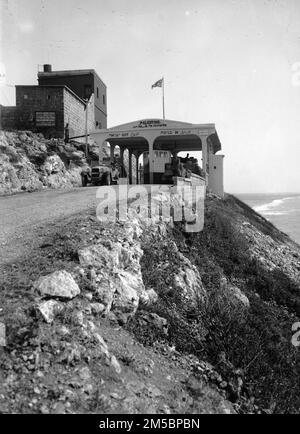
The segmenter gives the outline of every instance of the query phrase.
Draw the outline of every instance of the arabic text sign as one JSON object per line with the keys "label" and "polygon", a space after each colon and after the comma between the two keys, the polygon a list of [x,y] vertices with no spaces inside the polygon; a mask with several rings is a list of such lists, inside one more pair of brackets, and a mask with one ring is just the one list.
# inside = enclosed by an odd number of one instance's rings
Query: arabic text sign
{"label": "arabic text sign", "polygon": [[39,112],[36,112],[36,126],[55,126],[56,124],[56,119],[55,112],[52,112],[43,111]]}

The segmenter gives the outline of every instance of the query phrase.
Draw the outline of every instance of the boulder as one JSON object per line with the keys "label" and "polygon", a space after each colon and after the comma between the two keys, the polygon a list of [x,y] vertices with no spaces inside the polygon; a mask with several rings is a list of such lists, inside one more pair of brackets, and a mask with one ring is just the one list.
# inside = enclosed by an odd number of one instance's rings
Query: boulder
{"label": "boulder", "polygon": [[133,270],[139,270],[140,268],[140,260],[143,255],[143,252],[139,245],[140,244],[135,242],[130,245],[126,244],[122,245],[119,243],[116,244],[117,251],[118,257],[118,261],[119,267],[125,269],[129,268]]}
{"label": "boulder", "polygon": [[105,310],[102,312],[106,314],[110,311],[112,305],[115,289],[116,289],[111,279],[107,277],[102,277],[101,276],[100,281],[98,277],[98,282],[95,286],[94,296],[96,300],[105,306]]}
{"label": "boulder", "polygon": [[41,170],[45,171],[48,175],[54,174],[65,171],[65,166],[64,164],[58,155],[52,155],[47,157],[44,163],[41,167]]}
{"label": "boulder", "polygon": [[140,302],[144,305],[149,306],[156,303],[158,300],[158,295],[154,289],[152,288],[148,288],[150,289],[146,289],[140,296]]}
{"label": "boulder", "polygon": [[59,270],[61,271],[56,271],[46,276],[41,277],[36,281],[34,285],[34,289],[41,295],[45,297],[56,297],[64,299],[71,299],[75,297],[80,294],[80,289],[70,273],[64,270]]}
{"label": "boulder", "polygon": [[97,244],[79,250],[78,253],[80,263],[82,267],[92,267],[96,270],[102,270],[106,271],[110,270],[119,265],[118,254],[116,254],[116,248],[114,251],[110,250],[102,244]]}
{"label": "boulder", "polygon": [[43,319],[48,323],[52,323],[54,320],[56,315],[61,312],[63,308],[62,304],[55,300],[46,300],[48,301],[43,301],[39,303],[38,302],[37,308],[38,312],[42,315]]}
{"label": "boulder", "polygon": [[122,322],[127,322],[128,319],[135,314],[139,303],[139,297],[138,293],[142,291],[141,285],[141,281],[137,277],[131,273],[125,271],[121,271],[118,275],[115,280],[115,291],[112,306],[111,308],[114,313],[118,319],[122,320]]}
{"label": "boulder", "polygon": [[101,303],[91,303],[90,308],[91,306],[91,310],[94,315],[98,315],[104,312],[105,310],[105,305]]}
{"label": "boulder", "polygon": [[168,331],[168,323],[166,319],[162,317],[161,317],[155,313],[146,312],[141,315],[141,317],[142,321],[156,328],[162,332],[167,335]]}

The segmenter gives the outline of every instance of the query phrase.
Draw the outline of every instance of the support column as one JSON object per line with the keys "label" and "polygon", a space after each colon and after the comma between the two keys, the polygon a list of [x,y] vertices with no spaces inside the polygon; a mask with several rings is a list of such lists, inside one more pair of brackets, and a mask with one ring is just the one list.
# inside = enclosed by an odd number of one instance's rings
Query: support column
{"label": "support column", "polygon": [[206,183],[207,185],[208,175],[208,139],[206,135],[205,137],[201,137],[202,145],[202,168],[204,172]]}
{"label": "support column", "polygon": [[153,177],[154,171],[154,156],[153,143],[154,143],[153,139],[148,139],[149,151],[149,183],[152,184],[153,184],[154,180],[154,175]]}
{"label": "support column", "polygon": [[120,161],[123,166],[124,164],[124,148],[122,147],[120,147]]}
{"label": "support column", "polygon": [[114,144],[110,144],[110,158],[112,163],[114,159],[114,154],[115,146]]}
{"label": "support column", "polygon": [[124,175],[124,150],[126,150],[122,147],[120,147],[120,154],[121,170],[121,174],[123,178]]}
{"label": "support column", "polygon": [[139,158],[141,154],[140,152],[136,152],[135,154],[136,162],[136,184],[140,184],[139,179]]}
{"label": "support column", "polygon": [[102,164],[103,162],[103,149],[105,145],[106,141],[107,140],[102,141],[101,139],[99,149],[99,164]]}
{"label": "support column", "polygon": [[128,150],[128,157],[129,161],[128,162],[129,172],[128,177],[129,175],[129,184],[132,184],[132,155],[133,155],[131,150]]}

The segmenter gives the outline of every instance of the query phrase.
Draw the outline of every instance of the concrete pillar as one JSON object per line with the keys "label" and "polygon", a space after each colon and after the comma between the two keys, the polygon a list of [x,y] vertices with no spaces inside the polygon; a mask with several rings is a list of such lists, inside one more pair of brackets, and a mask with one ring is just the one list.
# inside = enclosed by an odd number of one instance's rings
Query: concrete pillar
{"label": "concrete pillar", "polygon": [[154,180],[154,175],[153,177],[154,171],[154,154],[153,145],[153,141],[152,139],[148,139],[149,151],[149,183],[152,184],[153,184]]}
{"label": "concrete pillar", "polygon": [[208,175],[208,138],[206,135],[205,137],[201,137],[202,145],[202,169],[203,169],[206,181],[207,183]]}
{"label": "concrete pillar", "polygon": [[139,158],[141,154],[140,152],[136,152],[135,154],[136,162],[136,184],[137,184],[141,183],[139,181]]}
{"label": "concrete pillar", "polygon": [[120,147],[120,156],[121,170],[122,178],[124,175],[124,154],[125,148],[121,147]]}
{"label": "concrete pillar", "polygon": [[99,164],[102,164],[103,162],[103,149],[105,145],[106,141],[107,140],[102,141],[101,139],[99,147]]}
{"label": "concrete pillar", "polygon": [[224,197],[223,174],[223,162],[224,156],[222,155],[217,155],[211,154],[209,163],[210,167],[208,185],[210,191],[218,196],[222,198]]}
{"label": "concrete pillar", "polygon": [[132,155],[133,155],[131,150],[128,150],[128,157],[129,161],[128,162],[129,172],[128,177],[129,175],[129,184],[132,184]]}
{"label": "concrete pillar", "polygon": [[120,147],[120,160],[122,165],[124,165],[124,150],[126,150],[122,147]]}
{"label": "concrete pillar", "polygon": [[114,144],[110,144],[110,156],[111,162],[112,162],[114,158],[114,154],[115,146]]}

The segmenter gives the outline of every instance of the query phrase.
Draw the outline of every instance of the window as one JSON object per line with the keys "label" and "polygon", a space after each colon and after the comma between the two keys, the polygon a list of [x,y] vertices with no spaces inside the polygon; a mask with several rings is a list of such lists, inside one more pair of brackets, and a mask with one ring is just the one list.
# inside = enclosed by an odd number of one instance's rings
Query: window
{"label": "window", "polygon": [[106,100],[105,95],[103,95],[103,96],[103,105],[107,104],[106,103],[105,99]]}
{"label": "window", "polygon": [[49,99],[50,101],[51,97],[48,93],[47,98],[48,101]]}
{"label": "window", "polygon": [[97,86],[97,98],[99,98],[99,88]]}
{"label": "window", "polygon": [[28,95],[26,94],[24,94],[23,98],[26,99],[28,99]]}

